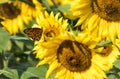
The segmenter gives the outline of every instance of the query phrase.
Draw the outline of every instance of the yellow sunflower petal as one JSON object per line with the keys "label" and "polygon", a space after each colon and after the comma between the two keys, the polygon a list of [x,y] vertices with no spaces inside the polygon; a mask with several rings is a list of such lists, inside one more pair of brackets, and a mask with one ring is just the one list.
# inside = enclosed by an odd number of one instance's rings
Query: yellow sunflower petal
{"label": "yellow sunflower petal", "polygon": [[50,73],[51,75],[53,71],[61,65],[56,63],[58,62],[56,61],[54,61],[49,67],[49,68],[46,74],[46,79],[48,79],[48,78],[50,75]]}

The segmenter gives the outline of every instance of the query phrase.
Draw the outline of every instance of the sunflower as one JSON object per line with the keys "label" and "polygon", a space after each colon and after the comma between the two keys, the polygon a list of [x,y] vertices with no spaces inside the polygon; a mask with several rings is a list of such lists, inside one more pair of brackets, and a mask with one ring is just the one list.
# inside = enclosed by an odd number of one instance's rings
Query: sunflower
{"label": "sunflower", "polygon": [[73,4],[71,6],[71,11],[72,11],[74,16],[80,17],[80,18],[77,24],[75,25],[78,26],[82,24],[82,29],[89,29],[86,31],[90,31],[91,34],[98,37],[99,35],[101,38],[102,39],[110,39],[114,42],[116,37],[120,35],[120,22],[119,24],[120,20],[120,2],[117,0],[74,0]]}
{"label": "sunflower", "polygon": [[39,2],[36,1],[38,0],[33,0],[33,4],[34,2],[33,6],[35,7],[32,7],[24,2],[18,1],[11,2],[7,3],[4,3],[0,5],[0,18],[4,19],[5,20],[0,23],[2,24],[4,29],[5,29],[9,32],[11,33],[9,34],[15,34],[19,32],[20,30],[20,32],[23,31],[24,27],[24,24],[28,24],[33,18],[33,17],[35,18],[43,9],[43,8]]}
{"label": "sunflower", "polygon": [[34,27],[42,28],[43,29],[43,33],[41,39],[44,39],[42,40],[47,41],[47,39],[57,36],[62,33],[68,30],[67,29],[68,24],[67,19],[65,21],[62,17],[58,17],[60,16],[60,13],[57,13],[55,16],[53,12],[50,13],[50,14],[45,11],[46,12],[42,12],[36,20],[37,22],[37,24],[34,24],[33,27]]}
{"label": "sunflower", "polygon": [[33,19],[31,18],[36,18],[39,14],[45,10],[45,9],[42,5],[38,0],[25,0],[25,2],[22,2],[25,4],[22,4],[22,13],[27,15],[28,16],[32,17],[30,18]]}
{"label": "sunflower", "polygon": [[24,26],[24,22],[25,24],[29,24],[28,23],[30,19],[29,17],[24,15],[25,14],[22,14],[21,10],[21,6],[22,2],[16,1],[14,2],[12,2],[0,4],[0,18],[1,18],[4,20],[0,23],[3,25],[3,29],[6,29],[10,34],[14,34],[18,33],[18,32],[23,30]]}
{"label": "sunflower", "polygon": [[[37,66],[39,66],[45,64],[49,64],[49,68],[46,74],[46,79],[48,79],[48,78],[51,74],[55,73],[55,77],[58,79],[102,79],[106,78],[105,72],[103,71],[107,71],[112,68],[113,64],[112,64],[118,57],[119,53],[117,49],[111,50],[109,51],[103,48],[95,49],[94,49],[96,46],[99,40],[98,38],[97,38],[93,40],[91,36],[90,36],[86,33],[82,34],[82,33],[77,34],[79,35],[72,35],[74,34],[69,32],[69,33],[65,32],[67,33],[62,34],[57,37],[46,42],[41,42],[36,45],[34,49],[36,54],[36,56],[37,58],[42,59],[38,64]],[[100,53],[103,52],[109,52],[108,54],[104,55]],[[108,48],[111,47],[112,46],[108,46]]]}

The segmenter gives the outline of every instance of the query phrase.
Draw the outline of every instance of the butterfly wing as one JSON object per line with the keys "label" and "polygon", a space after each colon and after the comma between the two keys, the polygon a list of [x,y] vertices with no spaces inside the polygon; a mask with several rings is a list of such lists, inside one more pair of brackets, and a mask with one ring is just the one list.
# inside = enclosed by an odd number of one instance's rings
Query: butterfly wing
{"label": "butterfly wing", "polygon": [[40,40],[42,35],[43,29],[39,28],[28,28],[24,30],[24,33],[28,35],[28,37],[32,38],[34,41],[39,41]]}

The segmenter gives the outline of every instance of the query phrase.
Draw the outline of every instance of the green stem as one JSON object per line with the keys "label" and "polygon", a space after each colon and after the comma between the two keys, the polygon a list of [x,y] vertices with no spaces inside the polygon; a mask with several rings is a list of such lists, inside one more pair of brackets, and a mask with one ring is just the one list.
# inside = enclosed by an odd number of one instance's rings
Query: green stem
{"label": "green stem", "polygon": [[1,52],[0,55],[0,69],[3,69],[4,66],[3,61],[3,52]]}

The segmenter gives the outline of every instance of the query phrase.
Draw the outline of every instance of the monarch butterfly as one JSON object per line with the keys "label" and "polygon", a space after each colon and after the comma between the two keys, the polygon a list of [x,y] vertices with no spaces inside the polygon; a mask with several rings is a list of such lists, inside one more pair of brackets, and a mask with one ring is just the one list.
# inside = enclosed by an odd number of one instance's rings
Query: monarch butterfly
{"label": "monarch butterfly", "polygon": [[42,35],[43,29],[39,28],[28,28],[24,30],[24,33],[28,35],[28,37],[32,38],[34,41],[39,41],[40,40]]}

